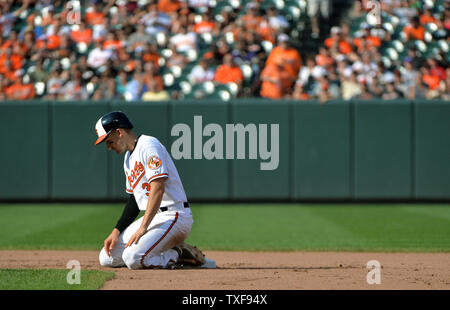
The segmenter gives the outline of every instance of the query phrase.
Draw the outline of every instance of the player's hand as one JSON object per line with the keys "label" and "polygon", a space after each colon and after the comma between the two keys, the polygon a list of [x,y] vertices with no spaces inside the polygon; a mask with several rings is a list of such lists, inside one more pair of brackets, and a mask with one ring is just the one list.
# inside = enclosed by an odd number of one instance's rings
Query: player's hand
{"label": "player's hand", "polygon": [[112,233],[105,239],[104,244],[104,248],[108,256],[111,256],[110,253],[114,248],[118,240],[120,233],[117,229],[114,229]]}
{"label": "player's hand", "polygon": [[147,231],[146,229],[140,228],[131,236],[131,237],[127,244],[126,244],[125,248],[132,245],[133,244],[137,244],[139,240]]}

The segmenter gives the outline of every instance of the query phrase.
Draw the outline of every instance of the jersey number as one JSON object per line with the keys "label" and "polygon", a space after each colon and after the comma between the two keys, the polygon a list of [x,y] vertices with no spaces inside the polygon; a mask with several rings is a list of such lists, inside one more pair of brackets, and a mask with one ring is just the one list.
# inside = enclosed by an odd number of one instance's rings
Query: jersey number
{"label": "jersey number", "polygon": [[150,195],[149,191],[150,192],[151,187],[150,183],[143,183],[142,186],[143,189],[147,190],[146,196],[149,196]]}

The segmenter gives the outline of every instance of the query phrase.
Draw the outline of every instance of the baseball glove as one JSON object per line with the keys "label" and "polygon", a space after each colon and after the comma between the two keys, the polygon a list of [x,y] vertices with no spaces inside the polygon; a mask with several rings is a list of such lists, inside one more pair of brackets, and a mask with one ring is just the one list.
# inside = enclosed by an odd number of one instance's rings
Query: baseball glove
{"label": "baseball glove", "polygon": [[206,260],[205,259],[205,255],[196,247],[183,242],[183,243],[177,246],[181,250],[181,254],[178,260],[178,264],[180,264],[188,266],[200,266],[204,264],[205,264]]}

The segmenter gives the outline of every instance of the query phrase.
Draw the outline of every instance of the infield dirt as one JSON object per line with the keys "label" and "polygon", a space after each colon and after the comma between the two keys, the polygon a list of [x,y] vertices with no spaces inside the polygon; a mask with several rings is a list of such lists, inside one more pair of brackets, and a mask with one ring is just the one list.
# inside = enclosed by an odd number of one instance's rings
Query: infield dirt
{"label": "infield dirt", "polygon": [[[66,251],[6,250],[0,252],[0,268],[65,269],[69,260],[79,260],[82,269],[108,270],[116,273],[115,277],[104,284],[102,289],[127,289],[200,290],[251,290],[352,289],[450,289],[450,253],[361,253],[339,252],[236,252],[204,251],[207,257],[216,261],[218,269],[142,270],[129,270],[125,268],[105,268],[98,265],[98,251]],[[368,284],[366,279],[369,271],[366,264],[371,260],[377,260],[381,265],[381,284]]]}

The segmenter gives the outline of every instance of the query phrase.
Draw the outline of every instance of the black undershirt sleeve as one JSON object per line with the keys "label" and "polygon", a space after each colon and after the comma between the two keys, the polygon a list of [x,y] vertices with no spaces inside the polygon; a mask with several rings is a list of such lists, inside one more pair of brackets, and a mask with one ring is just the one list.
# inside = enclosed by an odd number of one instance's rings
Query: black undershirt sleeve
{"label": "black undershirt sleeve", "polygon": [[122,232],[135,220],[138,215],[140,211],[139,209],[136,201],[134,195],[130,195],[129,198],[120,218],[117,223],[115,227],[116,228],[121,232]]}

